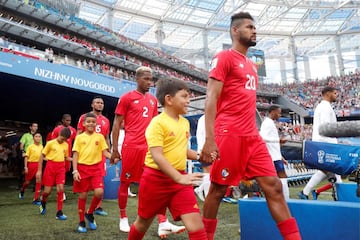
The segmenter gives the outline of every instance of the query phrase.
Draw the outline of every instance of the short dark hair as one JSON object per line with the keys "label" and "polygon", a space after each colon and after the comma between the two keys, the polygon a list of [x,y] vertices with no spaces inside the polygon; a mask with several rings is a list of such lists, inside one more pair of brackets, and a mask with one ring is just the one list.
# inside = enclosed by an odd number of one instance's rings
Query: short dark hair
{"label": "short dark hair", "polygon": [[61,129],[59,135],[66,138],[67,140],[71,135],[71,130],[67,127],[65,127]]}
{"label": "short dark hair", "polygon": [[280,105],[274,104],[270,106],[268,110],[269,114],[270,113],[275,110],[281,108]]}
{"label": "short dark hair", "polygon": [[165,106],[165,97],[166,95],[175,96],[175,95],[178,91],[183,90],[189,91],[189,87],[187,86],[186,82],[179,79],[173,78],[162,78],[164,79],[159,79],[156,83],[156,96],[159,102],[162,106]]}
{"label": "short dark hair", "polygon": [[96,115],[94,113],[90,112],[89,112],[84,115],[84,120],[85,122],[86,118],[91,117],[92,118],[96,118]]}
{"label": "short dark hair", "polygon": [[254,21],[254,18],[249,14],[251,13],[245,12],[241,12],[237,13],[231,16],[231,26],[234,26],[238,24],[239,22],[236,20],[249,19],[253,21]]}
{"label": "short dark hair", "polygon": [[71,115],[69,114],[63,114],[62,119],[63,120],[64,120],[69,117],[71,118]]}
{"label": "short dark hair", "polygon": [[94,101],[96,99],[103,99],[101,96],[97,95],[93,97],[92,101]]}
{"label": "short dark hair", "polygon": [[334,88],[336,87],[329,86],[325,86],[327,87],[323,88],[322,93],[321,91],[323,97],[327,92],[332,92],[338,89]]}

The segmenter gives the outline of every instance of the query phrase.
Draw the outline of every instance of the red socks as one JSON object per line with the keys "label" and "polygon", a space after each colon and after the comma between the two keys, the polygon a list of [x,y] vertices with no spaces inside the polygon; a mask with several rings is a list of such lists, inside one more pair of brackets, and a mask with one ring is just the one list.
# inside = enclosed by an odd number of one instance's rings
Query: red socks
{"label": "red socks", "polygon": [[160,223],[162,223],[167,221],[167,217],[166,216],[162,214],[158,214],[157,216],[159,224]]}
{"label": "red socks", "polygon": [[290,218],[281,222],[277,223],[277,226],[280,232],[284,239],[285,240],[301,240],[301,238],[297,224],[297,223],[294,217]]}
{"label": "red socks", "polygon": [[189,239],[192,240],[208,240],[208,239],[205,229],[200,229],[200,230],[192,232],[188,232]]}
{"label": "red socks", "polygon": [[41,189],[41,183],[36,183],[35,188],[34,200],[38,200],[39,198],[40,193]]}
{"label": "red socks", "polygon": [[58,211],[62,210],[63,203],[64,193],[65,192],[57,192],[57,209]]}
{"label": "red socks", "polygon": [[140,232],[135,228],[134,224],[132,224],[130,228],[130,231],[128,235],[128,240],[139,240],[143,239],[143,238],[145,234],[145,231],[144,233]]}
{"label": "red socks", "polygon": [[86,200],[88,199],[84,199],[78,198],[78,210],[79,218],[80,222],[84,221],[85,210],[86,204]]}
{"label": "red socks", "polygon": [[203,221],[208,240],[214,240],[214,237],[216,229],[217,223],[217,219],[208,219],[203,217]]}
{"label": "red socks", "polygon": [[92,214],[97,206],[98,206],[98,204],[102,199],[103,198],[99,198],[95,196],[93,196],[93,198],[90,204],[88,211],[89,214]]}
{"label": "red socks", "polygon": [[118,204],[120,211],[120,218],[122,218],[126,217],[126,210],[125,210],[127,205],[128,195],[128,188],[130,184],[131,183],[125,182],[121,182],[118,191]]}

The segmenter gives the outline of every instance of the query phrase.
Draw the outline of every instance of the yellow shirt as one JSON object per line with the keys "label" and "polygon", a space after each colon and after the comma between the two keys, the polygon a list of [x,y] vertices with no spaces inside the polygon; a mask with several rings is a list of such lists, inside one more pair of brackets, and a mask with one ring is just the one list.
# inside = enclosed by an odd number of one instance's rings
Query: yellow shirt
{"label": "yellow shirt", "polygon": [[44,154],[46,158],[46,159],[51,160],[55,162],[64,162],[66,157],[68,157],[68,144],[65,142],[64,142],[60,144],[57,140],[58,139],[54,139],[48,142],[47,142],[42,152],[42,154]]}
{"label": "yellow shirt", "polygon": [[[149,148],[154,147],[162,147],[164,156],[170,163],[175,169],[182,171],[186,169],[187,154],[188,146],[188,141],[189,137],[190,127],[188,120],[181,116],[179,117],[178,121],[168,116],[166,113],[162,112],[162,113],[152,119],[145,133],[146,138]],[[150,151],[148,151],[145,160],[145,165],[151,168],[159,169],[158,165],[153,161]]]}
{"label": "yellow shirt", "polygon": [[27,162],[38,162],[41,154],[42,154],[43,147],[42,144],[36,145],[37,144],[32,144],[30,145],[29,145],[26,151],[26,155],[28,158]]}
{"label": "yellow shirt", "polygon": [[102,154],[103,150],[108,149],[108,148],[107,144],[103,135],[95,132],[90,135],[84,132],[85,133],[79,134],[81,135],[76,136],[74,144],[73,149],[74,152],[78,152],[78,164],[92,165],[96,164],[102,161]]}

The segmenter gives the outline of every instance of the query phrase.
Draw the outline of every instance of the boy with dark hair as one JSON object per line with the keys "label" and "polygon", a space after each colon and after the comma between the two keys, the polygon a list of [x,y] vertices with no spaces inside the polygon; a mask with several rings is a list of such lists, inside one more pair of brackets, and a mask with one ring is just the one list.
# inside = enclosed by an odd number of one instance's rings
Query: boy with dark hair
{"label": "boy with dark hair", "polygon": [[134,223],[131,227],[128,239],[134,240],[142,239],[150,226],[154,218],[158,213],[165,214],[168,207],[175,221],[182,220],[188,232],[189,239],[207,239],[206,233],[202,221],[199,208],[193,190],[193,185],[197,182],[201,181],[202,177],[201,173],[186,174],[186,159],[198,159],[197,152],[188,148],[188,141],[190,134],[190,129],[189,122],[181,115],[186,114],[190,99],[189,90],[185,82],[175,79],[162,79],[157,82],[157,90],[156,97],[165,110],[162,113],[152,119],[147,129],[145,134],[148,145],[148,151],[146,155],[144,170],[140,181],[139,190],[138,215]]}
{"label": "boy with dark hair", "polygon": [[[28,147],[25,154],[24,162],[24,166],[25,180],[20,190],[19,197],[21,199],[23,199],[25,190],[28,186],[30,182],[35,176],[38,169],[38,164],[41,153],[42,155],[43,146],[41,143],[42,138],[41,133],[37,132],[33,134],[33,139],[34,143],[29,146]],[[33,204],[38,205],[42,204],[41,203],[39,199],[40,192],[41,188],[41,181],[36,181],[35,190],[33,201]]]}
{"label": "boy with dark hair", "polygon": [[[108,146],[104,137],[102,134],[96,132],[97,120],[96,115],[90,112],[84,115],[84,119],[83,123],[85,131],[77,136],[75,139],[73,150],[73,176],[74,182],[73,189],[74,193],[79,193],[78,202],[78,211],[80,220],[77,231],[83,233],[87,232],[84,219],[85,217],[87,220],[91,230],[96,230],[97,226],[93,215],[96,207],[103,197],[103,192],[104,186],[102,173],[103,167],[102,157],[105,156],[110,158],[111,154],[107,151]],[[94,190],[94,195],[88,210],[86,213],[85,208],[89,190]]]}
{"label": "boy with dark hair", "polygon": [[65,178],[65,174],[66,170],[64,161],[69,161],[73,160],[68,156],[68,145],[66,141],[70,136],[71,134],[70,128],[64,127],[60,132],[57,138],[47,142],[40,156],[38,166],[38,170],[36,176],[37,181],[41,181],[43,159],[46,158],[47,159],[47,163],[44,170],[43,179],[44,191],[43,189],[41,204],[39,208],[40,210],[40,214],[45,215],[46,213],[46,205],[47,199],[51,192],[52,188],[56,183],[57,197],[57,207],[56,220],[66,220],[67,216],[63,214],[62,210],[63,204],[63,199]]}

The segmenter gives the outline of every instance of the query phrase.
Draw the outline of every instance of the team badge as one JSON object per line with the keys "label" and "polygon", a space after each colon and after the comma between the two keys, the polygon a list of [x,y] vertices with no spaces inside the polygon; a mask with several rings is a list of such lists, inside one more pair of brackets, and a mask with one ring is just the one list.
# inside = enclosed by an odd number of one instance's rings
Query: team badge
{"label": "team badge", "polygon": [[134,100],[134,104],[138,104],[139,102],[139,100]]}
{"label": "team badge", "polygon": [[244,67],[243,63],[240,63],[239,66],[240,68],[244,68]]}
{"label": "team badge", "polygon": [[223,168],[225,169],[222,169],[221,174],[223,179],[227,178],[229,176],[229,172],[227,168]]}
{"label": "team badge", "polygon": [[126,179],[130,179],[131,175],[131,174],[127,172],[126,174],[125,172],[125,177]]}
{"label": "team badge", "polygon": [[98,141],[95,141],[95,144],[96,146],[100,144],[99,143]]}
{"label": "team badge", "polygon": [[153,106],[155,105],[154,101],[151,99],[150,100],[150,105]]}

